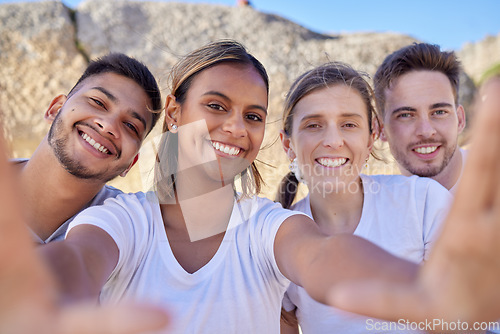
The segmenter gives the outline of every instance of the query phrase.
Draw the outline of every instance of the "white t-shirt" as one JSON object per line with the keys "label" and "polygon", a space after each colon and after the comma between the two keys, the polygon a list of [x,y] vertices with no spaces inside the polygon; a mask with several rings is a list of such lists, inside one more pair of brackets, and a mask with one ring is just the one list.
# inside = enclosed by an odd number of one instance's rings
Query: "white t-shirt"
{"label": "white t-shirt", "polygon": [[[369,240],[392,254],[414,262],[419,263],[428,257],[430,247],[438,232],[441,223],[444,219],[451,201],[451,194],[436,181],[416,176],[407,177],[399,175],[377,175],[371,176],[361,175],[364,191],[364,199],[361,219],[354,234]],[[365,317],[329,307],[313,300],[303,288],[291,283],[285,295],[283,306],[285,310],[290,311],[296,308],[296,315],[302,330],[303,334],[344,333],[378,333],[391,331],[397,333],[403,332],[407,328],[397,327],[399,323],[391,323],[387,321]],[[312,219],[309,196],[294,205],[293,209],[308,214]]]}
{"label": "white t-shirt", "polygon": [[279,333],[281,302],[289,282],[278,269],[274,254],[274,242],[276,234],[283,221],[298,212],[283,209],[280,205],[266,199],[256,197],[235,202],[227,230],[218,251],[207,264],[192,274],[185,271],[175,259],[167,238],[159,205],[153,192],[121,195],[108,201],[102,206],[91,208],[81,213],[70,225],[69,229],[80,224],[92,224],[105,230],[115,241],[119,249],[119,260],[103,289],[100,297],[101,303],[115,303],[123,299],[145,300],[164,305],[173,318],[168,333]]}

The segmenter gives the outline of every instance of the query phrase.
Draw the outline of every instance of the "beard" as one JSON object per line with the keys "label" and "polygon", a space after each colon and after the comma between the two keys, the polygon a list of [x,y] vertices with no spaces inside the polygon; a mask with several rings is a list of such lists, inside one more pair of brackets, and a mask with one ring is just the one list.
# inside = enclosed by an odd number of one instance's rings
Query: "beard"
{"label": "beard", "polygon": [[433,164],[427,164],[422,167],[416,166],[412,163],[409,160],[405,154],[400,152],[394,152],[394,156],[398,163],[405,169],[412,174],[422,177],[433,177],[439,174],[446,168],[454,154],[456,149],[456,143],[450,146],[445,141],[441,147],[444,148],[444,155],[441,163]]}
{"label": "beard", "polygon": [[80,179],[87,180],[93,180],[100,181],[105,183],[115,178],[128,168],[129,164],[111,169],[107,169],[99,171],[93,171],[69,154],[68,143],[68,136],[62,132],[65,127],[61,118],[59,117],[62,113],[58,113],[53,123],[50,128],[48,135],[48,142],[54,153],[54,154],[63,168],[72,175]]}

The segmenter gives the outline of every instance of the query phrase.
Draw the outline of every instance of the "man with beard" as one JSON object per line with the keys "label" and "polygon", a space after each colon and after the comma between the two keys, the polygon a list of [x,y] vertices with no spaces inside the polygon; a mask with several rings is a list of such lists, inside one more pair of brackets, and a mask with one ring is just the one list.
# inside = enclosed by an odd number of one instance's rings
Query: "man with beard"
{"label": "man with beard", "polygon": [[464,128],[466,123],[464,109],[458,103],[460,64],[454,52],[442,52],[439,46],[425,43],[416,43],[402,48],[387,56],[376,72],[374,80],[375,99],[382,124],[380,137],[383,141],[387,141],[403,175],[415,175],[432,178],[452,192],[461,175],[466,152],[458,147],[458,136]]}
{"label": "man with beard", "polygon": [[117,196],[121,191],[104,184],[119,175],[124,177],[138,159],[138,152],[143,141],[155,124],[160,115],[161,105],[161,96],[156,80],[147,67],[138,61],[123,54],[114,53],[91,62],[76,84],[67,95],[59,95],[52,100],[43,117],[52,124],[48,135],[44,138],[29,160],[20,160],[15,162],[15,169],[20,179],[20,192],[25,203],[24,219],[28,224],[34,238],[40,244],[63,239],[68,225],[75,215],[87,207],[100,204],[107,198]]}

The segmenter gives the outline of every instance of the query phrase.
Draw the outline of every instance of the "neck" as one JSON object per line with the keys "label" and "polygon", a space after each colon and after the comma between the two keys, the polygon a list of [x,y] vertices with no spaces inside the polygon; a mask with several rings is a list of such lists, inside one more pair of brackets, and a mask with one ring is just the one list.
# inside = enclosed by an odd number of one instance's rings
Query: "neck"
{"label": "neck", "polygon": [[[232,183],[209,192],[193,197],[181,198],[181,196],[177,196],[178,202],[174,204],[161,204],[162,215],[167,234],[172,231],[171,235],[181,234],[192,242],[203,239],[225,232],[226,230],[232,213],[235,196]],[[178,194],[182,192],[182,187],[177,184],[177,190]]]}
{"label": "neck", "polygon": [[63,223],[77,213],[100,191],[104,184],[100,182],[79,179],[69,173],[62,167],[46,142],[38,147],[29,161],[19,166],[18,171],[25,208],[25,217],[29,226],[41,239],[45,240]]}
{"label": "neck", "polygon": [[353,233],[358,225],[361,218],[364,196],[361,177],[350,186],[345,189],[337,189],[337,192],[330,192],[327,194],[316,192],[309,192],[311,209],[314,220],[318,225],[321,231],[329,235],[340,233]]}
{"label": "neck", "polygon": [[443,170],[442,172],[432,178],[449,190],[457,183],[461,175],[463,167],[463,160],[462,153],[459,147],[457,147],[454,153],[447,166]]}

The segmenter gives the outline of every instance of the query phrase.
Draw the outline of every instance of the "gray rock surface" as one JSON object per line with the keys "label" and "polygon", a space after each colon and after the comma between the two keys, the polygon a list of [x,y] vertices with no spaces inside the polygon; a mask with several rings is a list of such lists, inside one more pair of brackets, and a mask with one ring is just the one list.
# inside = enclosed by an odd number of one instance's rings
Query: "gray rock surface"
{"label": "gray rock surface", "polygon": [[[110,51],[123,52],[146,63],[157,77],[165,96],[168,92],[167,82],[169,70],[180,56],[210,41],[223,38],[235,39],[243,43],[265,65],[271,79],[271,89],[268,124],[264,146],[259,159],[275,167],[263,166],[262,171],[268,185],[264,190],[264,195],[272,196],[279,180],[287,171],[288,163],[279,143],[275,143],[281,123],[281,106],[287,89],[294,78],[307,69],[329,60],[341,60],[372,75],[387,54],[416,40],[409,36],[393,33],[359,33],[336,35],[318,34],[281,17],[260,12],[248,7],[166,2],[103,1],[89,0],[80,4],[74,12],[58,1],[9,4],[0,5],[0,112],[7,134],[12,141],[13,157],[28,157],[49,128],[43,119],[43,113],[54,96],[68,92],[83,70],[88,59],[103,55]],[[460,53],[468,75],[469,68],[474,77],[499,59],[498,53],[500,42],[500,35],[489,41],[467,46]],[[113,183],[126,191],[141,190],[139,174],[137,170],[131,176]],[[473,82],[464,74],[462,92],[464,104],[469,102],[474,90]],[[153,136],[160,133],[158,126],[153,132]]]}

